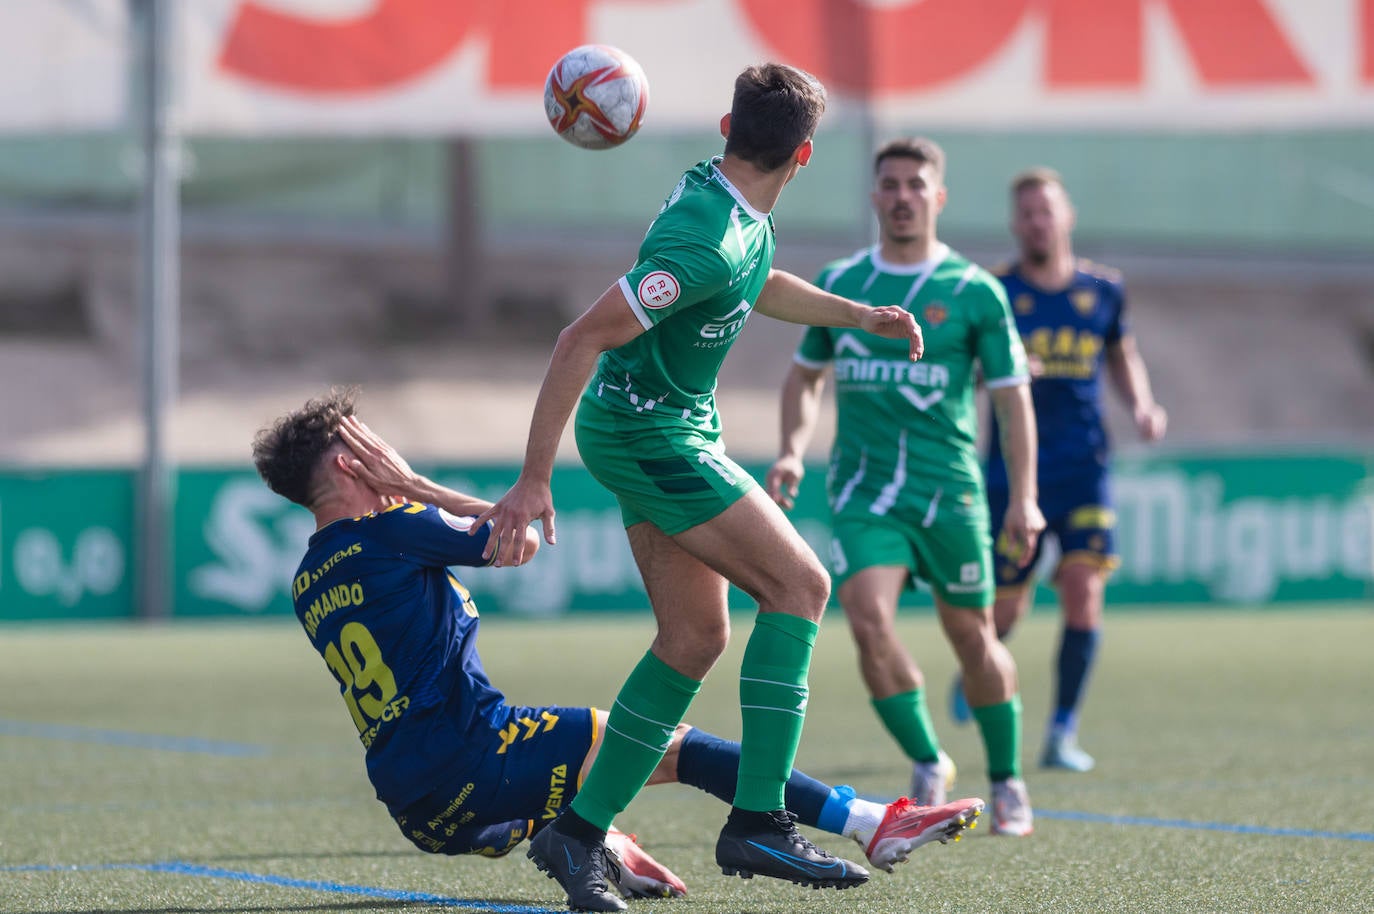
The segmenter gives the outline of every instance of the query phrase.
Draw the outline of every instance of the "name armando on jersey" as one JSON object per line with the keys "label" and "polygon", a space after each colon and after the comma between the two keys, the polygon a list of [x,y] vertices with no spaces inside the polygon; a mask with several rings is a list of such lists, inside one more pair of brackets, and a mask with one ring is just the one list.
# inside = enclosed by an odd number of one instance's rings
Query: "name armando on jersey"
{"label": "name armando on jersey", "polygon": [[325,617],[338,609],[350,606],[361,606],[365,601],[365,595],[361,584],[357,582],[336,585],[328,589],[312,602],[303,617],[303,623],[309,636],[314,639],[320,623]]}

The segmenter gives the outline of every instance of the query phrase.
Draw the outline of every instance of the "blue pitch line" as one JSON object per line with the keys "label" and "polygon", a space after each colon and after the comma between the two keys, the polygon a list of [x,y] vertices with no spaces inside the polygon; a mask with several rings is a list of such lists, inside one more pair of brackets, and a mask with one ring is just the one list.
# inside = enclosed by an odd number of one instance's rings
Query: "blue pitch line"
{"label": "blue pitch line", "polygon": [[1038,808],[1034,810],[1035,816],[1051,819],[1122,825],[1134,825],[1280,837],[1318,838],[1374,842],[1374,832],[1337,832],[1306,829],[1267,827],[1215,822],[1200,822],[1187,820],[1101,814],[1065,811],[1043,810]]}
{"label": "blue pitch line", "polygon": [[261,757],[270,753],[266,746],[200,738],[137,733],[128,731],[109,730],[71,725],[39,723],[5,719],[0,719],[0,736],[20,736],[179,752],[238,757]]}
{"label": "blue pitch line", "polygon": [[72,866],[35,865],[0,867],[0,872],[45,871],[59,872],[70,871],[133,870],[233,880],[282,887],[348,894],[396,901],[425,903],[439,906],[471,909],[499,914],[561,914],[555,910],[541,907],[466,899],[410,891],[286,877],[230,870],[175,861],[147,864],[107,864]]}

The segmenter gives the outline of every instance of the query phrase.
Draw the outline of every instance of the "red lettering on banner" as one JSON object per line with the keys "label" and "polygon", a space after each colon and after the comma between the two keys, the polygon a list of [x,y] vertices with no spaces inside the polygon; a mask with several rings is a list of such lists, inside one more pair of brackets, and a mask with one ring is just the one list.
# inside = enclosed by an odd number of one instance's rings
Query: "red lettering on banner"
{"label": "red lettering on banner", "polygon": [[587,7],[595,0],[480,0],[380,0],[369,14],[345,21],[324,21],[281,12],[252,1],[240,4],[218,61],[222,69],[245,78],[277,87],[315,92],[366,92],[388,88],[415,78],[446,60],[466,41],[485,33],[489,39],[487,83],[492,89],[541,87],[550,66],[563,52],[586,41]]}
{"label": "red lettering on banner", "polygon": [[1370,84],[1374,84],[1374,0],[1363,0],[1362,7],[1360,12],[1361,20],[1359,27],[1362,38],[1361,44],[1362,66],[1361,74],[1364,81]]}
{"label": "red lettering on banner", "polygon": [[[1312,77],[1261,0],[1209,0],[1205,4],[1186,0],[1164,0],[1205,85],[1223,87],[1312,83]],[[1105,2],[1101,0],[1047,0],[1048,23],[1047,84],[1055,88],[1135,87],[1142,83],[1144,0]]]}
{"label": "red lettering on banner", "polygon": [[344,21],[320,21],[278,11],[254,2],[244,2],[238,9],[219,59],[220,67],[243,77],[281,87],[318,92],[357,92],[410,80],[448,56],[469,31],[473,17],[472,5],[448,0],[380,0],[369,14]]}
{"label": "red lettering on banner", "polygon": [[814,73],[823,83],[852,92],[882,92],[926,88],[962,75],[988,59],[1012,34],[1030,5],[1030,0],[923,0],[897,7],[878,8],[863,0],[738,0],[758,33],[788,60]]}
{"label": "red lettering on banner", "polygon": [[[1145,4],[1158,3],[1169,15],[1205,86],[1223,88],[1314,84],[1314,77],[1263,0],[915,0],[878,6],[874,0],[733,0],[767,45],[838,90],[879,95],[928,89],[970,74],[994,58],[1032,15],[1046,20],[1045,83],[1052,89],[1130,89],[1143,85]],[[281,11],[256,0],[243,0],[228,28],[218,64],[237,76],[279,88],[318,93],[378,92],[419,77],[474,40],[487,43],[486,85],[493,89],[534,89],[542,85],[550,63],[571,47],[588,42],[589,9],[603,0],[378,0],[370,12],[347,20],[325,20]],[[1374,84],[1374,0],[1359,0],[1360,78]],[[621,0],[649,6],[662,0]]]}
{"label": "red lettering on banner", "polygon": [[1103,2],[1099,0],[1051,0],[1048,12],[1046,78],[1049,85],[1061,88],[1137,87],[1141,84],[1143,70],[1143,25],[1142,4],[1138,2]]}
{"label": "red lettering on banner", "polygon": [[562,54],[590,40],[587,32],[588,8],[595,0],[489,0],[490,23],[489,86],[499,89],[542,88],[551,67]]}
{"label": "red lettering on banner", "polygon": [[[876,7],[866,0],[739,0],[755,28],[782,54],[833,86],[849,91],[908,91],[928,88],[974,71],[1010,39],[1028,12],[1039,12],[1047,18],[1046,81],[1052,87],[1079,89],[1137,87],[1143,83],[1144,0],[909,0],[905,5]],[[1314,80],[1262,0],[1162,0],[1192,57],[1203,84],[1220,88],[1279,84],[1310,85]]]}
{"label": "red lettering on banner", "polygon": [[1313,76],[1298,56],[1262,0],[1211,0],[1203,4],[1192,0],[1168,0],[1167,5],[1191,54],[1204,84],[1217,87],[1232,87],[1282,84],[1305,85],[1313,83]]}

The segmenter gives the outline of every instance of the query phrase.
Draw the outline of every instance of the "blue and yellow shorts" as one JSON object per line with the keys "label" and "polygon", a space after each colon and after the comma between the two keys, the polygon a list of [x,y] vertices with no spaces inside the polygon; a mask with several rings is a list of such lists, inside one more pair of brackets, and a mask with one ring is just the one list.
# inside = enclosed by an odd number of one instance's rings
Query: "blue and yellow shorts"
{"label": "blue and yellow shorts", "polygon": [[543,707],[504,707],[483,738],[487,744],[476,765],[468,765],[419,801],[391,813],[404,835],[424,851],[451,855],[472,854],[500,857],[545,825],[550,824],[577,792],[580,770],[597,734],[592,708]]}

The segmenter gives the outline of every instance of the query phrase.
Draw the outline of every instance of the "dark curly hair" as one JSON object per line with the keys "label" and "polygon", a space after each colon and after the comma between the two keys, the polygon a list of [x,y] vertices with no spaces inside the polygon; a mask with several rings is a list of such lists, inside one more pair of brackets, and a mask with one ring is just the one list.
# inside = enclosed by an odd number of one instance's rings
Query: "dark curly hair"
{"label": "dark curly hair", "polygon": [[310,507],[312,500],[312,485],[323,456],[338,439],[338,428],[343,418],[353,415],[358,388],[331,388],[328,395],[308,401],[303,407],[278,419],[270,427],[259,430],[252,443],[253,459],[258,472],[271,490],[297,504]]}

